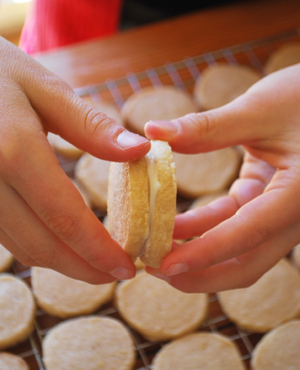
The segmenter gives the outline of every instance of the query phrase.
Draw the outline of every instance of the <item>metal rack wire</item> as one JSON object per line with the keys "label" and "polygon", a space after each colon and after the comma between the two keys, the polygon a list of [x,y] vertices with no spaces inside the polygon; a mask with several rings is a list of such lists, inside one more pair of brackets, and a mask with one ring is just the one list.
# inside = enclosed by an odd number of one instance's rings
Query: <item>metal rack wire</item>
{"label": "metal rack wire", "polygon": [[[156,86],[166,84],[172,84],[191,93],[195,82],[205,66],[220,62],[232,64],[242,64],[247,65],[263,73],[263,67],[270,53],[283,44],[290,41],[300,42],[300,28],[264,38],[250,41],[218,50],[212,51],[193,57],[187,57],[180,61],[166,63],[162,66],[155,68],[148,67],[145,71],[134,74],[130,73],[126,76],[115,80],[109,79],[103,83],[79,88],[75,90],[80,97],[88,96],[96,102],[102,99],[114,102],[120,108],[128,97],[134,92],[147,86]],[[210,298],[210,305],[209,316],[199,330],[220,333],[226,336],[237,344],[247,369],[251,369],[249,364],[253,348],[262,336],[258,334],[246,332],[237,327],[223,314],[216,295],[212,294]],[[50,316],[39,309],[36,315],[34,332],[27,341],[9,350],[19,355],[27,361],[31,370],[45,370],[42,358],[41,344],[46,332],[62,320]],[[129,327],[135,344],[137,359],[134,370],[152,370],[151,361],[163,344],[148,342]],[[16,261],[11,271],[30,285],[30,269]],[[110,304],[103,307],[96,315],[115,317],[122,320],[116,308]],[[62,160],[61,165],[67,174],[71,174],[76,163]],[[95,210],[96,216],[102,217],[102,213]]]}

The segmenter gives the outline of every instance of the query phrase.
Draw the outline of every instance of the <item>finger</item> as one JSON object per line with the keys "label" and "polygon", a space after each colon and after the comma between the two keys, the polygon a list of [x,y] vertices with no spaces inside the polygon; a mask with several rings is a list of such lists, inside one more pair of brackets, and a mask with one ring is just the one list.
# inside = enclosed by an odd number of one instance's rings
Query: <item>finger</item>
{"label": "finger", "polygon": [[79,148],[103,159],[114,161],[127,161],[136,159],[145,155],[150,149],[150,144],[148,140],[138,135],[131,133],[119,125],[112,119],[97,109],[90,106],[77,96],[71,88],[62,80],[53,74],[20,50],[12,45],[4,41],[5,47],[5,52],[3,55],[4,62],[7,62],[6,74],[9,76],[13,74],[14,78],[29,99],[31,105],[41,118],[47,131],[53,132],[59,135]]}
{"label": "finger", "polygon": [[169,277],[161,274],[159,270],[146,267],[147,272],[161,279],[166,281],[175,288],[188,293],[212,293],[227,290],[245,288],[250,286],[254,283],[285,256],[300,240],[299,231],[300,224],[298,223],[288,228],[278,236],[271,240],[261,245],[255,249],[237,258],[232,259],[210,267],[201,271],[185,273]]}
{"label": "finger", "polygon": [[[3,230],[0,236],[2,237],[4,242],[21,263],[28,266],[38,266],[51,268],[68,276],[77,279],[83,280],[95,284],[106,283],[116,280],[113,276],[95,269],[54,235],[43,223],[16,192],[2,184],[0,193],[6,195],[1,197],[1,205],[0,220]],[[16,224],[18,228],[16,233]]]}
{"label": "finger", "polygon": [[225,261],[246,253],[275,236],[291,225],[299,220],[298,184],[299,173],[296,177],[287,171],[278,171],[274,177],[274,184],[270,185],[265,193],[243,206],[239,210],[234,216],[218,225],[204,234],[201,238],[187,243],[173,251],[165,258],[161,265],[161,272],[169,276],[183,272],[200,270]]}

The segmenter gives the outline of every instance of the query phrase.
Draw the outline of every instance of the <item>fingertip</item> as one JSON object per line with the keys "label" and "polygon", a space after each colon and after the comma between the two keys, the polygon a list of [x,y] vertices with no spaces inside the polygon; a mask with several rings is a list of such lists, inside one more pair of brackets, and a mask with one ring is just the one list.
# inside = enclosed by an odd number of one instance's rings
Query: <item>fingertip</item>
{"label": "fingertip", "polygon": [[150,121],[146,123],[145,128],[144,127],[146,137],[150,139],[158,139],[167,141],[172,140],[180,130],[180,127],[178,121],[173,120],[175,121]]}
{"label": "fingertip", "polygon": [[124,150],[122,151],[126,151],[126,160],[133,160],[138,159],[142,157],[147,154],[151,147],[151,143],[148,139],[144,137],[126,130],[123,130],[117,137],[115,142],[118,148]]}

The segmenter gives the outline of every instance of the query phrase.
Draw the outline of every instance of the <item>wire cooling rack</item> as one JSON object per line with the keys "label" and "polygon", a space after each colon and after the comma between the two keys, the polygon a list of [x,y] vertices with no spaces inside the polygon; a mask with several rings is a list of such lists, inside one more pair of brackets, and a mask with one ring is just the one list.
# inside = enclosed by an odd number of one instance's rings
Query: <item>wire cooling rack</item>
{"label": "wire cooling rack", "polygon": [[[279,47],[288,42],[300,42],[300,28],[291,30],[265,38],[258,39],[192,57],[188,57],[180,61],[174,62],[168,62],[164,65],[156,68],[149,67],[144,71],[135,74],[129,73],[125,77],[113,80],[109,79],[103,83],[83,87],[75,90],[79,96],[92,98],[95,103],[102,99],[113,102],[120,108],[128,97],[134,92],[147,86],[156,86],[168,84],[172,84],[191,93],[196,80],[206,66],[221,62],[247,65],[262,73],[264,69],[264,65],[270,54]],[[217,332],[226,336],[237,344],[247,369],[250,370],[250,362],[252,350],[261,338],[260,334],[245,332],[233,324],[223,313],[215,294],[211,294],[209,312],[207,319],[199,329],[201,331]],[[46,370],[43,363],[41,345],[44,337],[48,331],[62,320],[51,316],[38,309],[36,315],[35,330],[28,340],[8,350],[11,352],[17,354],[26,360],[32,370]],[[135,344],[136,352],[136,363],[133,370],[152,370],[151,362],[154,356],[161,348],[164,343],[154,343],[147,341],[136,332],[129,328]],[[11,272],[21,278],[30,286],[30,269],[15,260]],[[96,314],[113,317],[122,320],[117,310],[111,303],[101,308]],[[59,159],[63,168],[68,175],[72,175],[74,168],[75,162]],[[100,218],[104,216],[100,210],[94,211]],[[181,209],[184,210],[184,205],[189,203],[182,203]]]}

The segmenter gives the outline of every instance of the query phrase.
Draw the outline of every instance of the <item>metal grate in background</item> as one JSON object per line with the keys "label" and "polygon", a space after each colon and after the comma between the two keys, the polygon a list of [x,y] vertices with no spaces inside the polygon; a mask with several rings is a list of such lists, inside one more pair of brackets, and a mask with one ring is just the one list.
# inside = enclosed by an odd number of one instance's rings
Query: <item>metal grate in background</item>
{"label": "metal grate in background", "polygon": [[[78,95],[91,97],[95,103],[102,99],[115,102],[119,108],[123,105],[124,101],[134,92],[147,86],[156,86],[168,84],[172,84],[191,93],[196,79],[207,65],[222,62],[247,65],[262,73],[266,61],[271,52],[287,42],[300,42],[300,28],[264,38],[255,40],[202,54],[194,57],[188,57],[183,60],[175,62],[168,62],[164,65],[156,68],[149,67],[144,71],[134,74],[130,73],[125,77],[113,80],[109,79],[104,83],[82,87],[75,90]],[[201,327],[200,331],[218,332],[226,336],[237,344],[247,369],[250,369],[250,360],[252,351],[262,335],[243,331],[237,327],[222,313],[216,294],[211,294],[208,318]],[[31,370],[45,370],[42,359],[41,343],[47,331],[63,320],[51,316],[38,309],[36,316],[34,332],[28,340],[21,344],[7,350],[23,357],[28,363]],[[151,363],[154,356],[163,344],[148,342],[136,332],[129,328],[135,343],[137,358],[134,370],[148,370],[152,369]],[[30,286],[30,269],[15,260],[11,272],[21,278]],[[95,314],[113,317],[123,321],[117,310],[111,303],[103,307]],[[72,175],[75,163],[59,158],[63,168],[68,175]],[[184,210],[189,203],[182,202],[180,210]],[[100,217],[104,216],[103,212],[96,210],[95,214]]]}

